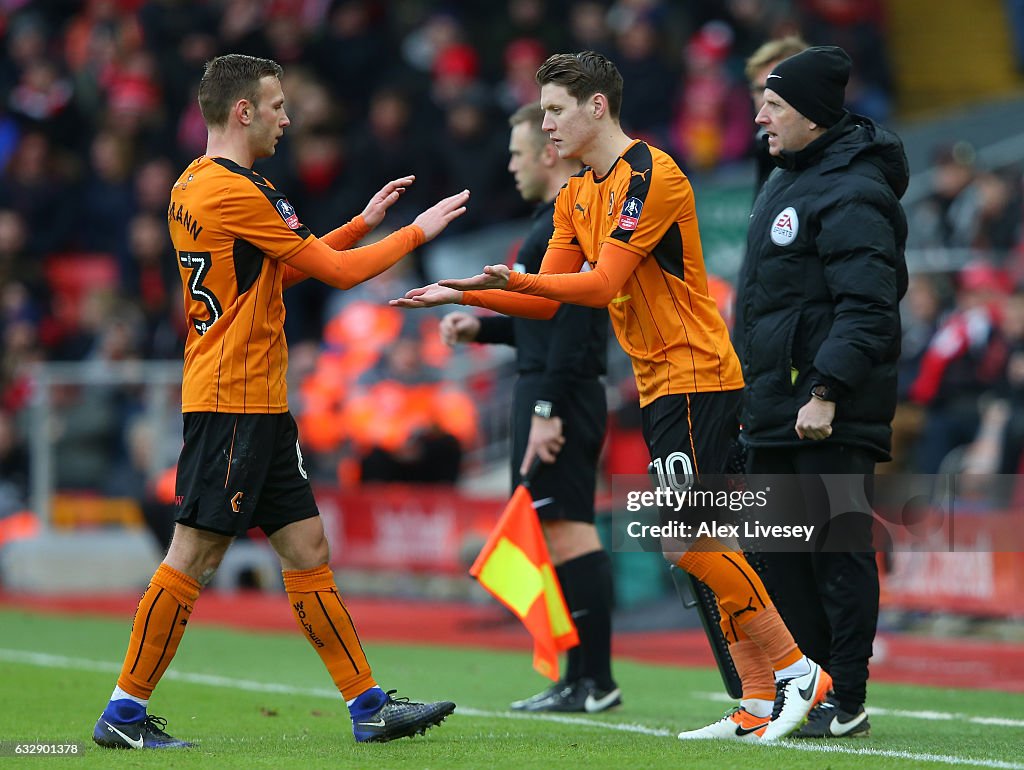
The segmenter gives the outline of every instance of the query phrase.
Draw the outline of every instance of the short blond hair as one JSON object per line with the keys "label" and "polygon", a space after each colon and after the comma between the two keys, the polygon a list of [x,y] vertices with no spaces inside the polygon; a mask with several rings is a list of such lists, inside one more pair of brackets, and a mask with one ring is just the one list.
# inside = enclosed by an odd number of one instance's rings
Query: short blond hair
{"label": "short blond hair", "polygon": [[529,124],[532,143],[538,151],[550,142],[548,135],[543,131],[542,126],[544,118],[544,112],[539,102],[533,102],[520,107],[509,118],[508,122],[511,127],[522,124]]}
{"label": "short blond hair", "polygon": [[761,45],[746,61],[745,74],[748,81],[752,81],[759,70],[773,62],[781,61],[803,51],[810,46],[798,36],[791,35],[782,38],[770,40]]}

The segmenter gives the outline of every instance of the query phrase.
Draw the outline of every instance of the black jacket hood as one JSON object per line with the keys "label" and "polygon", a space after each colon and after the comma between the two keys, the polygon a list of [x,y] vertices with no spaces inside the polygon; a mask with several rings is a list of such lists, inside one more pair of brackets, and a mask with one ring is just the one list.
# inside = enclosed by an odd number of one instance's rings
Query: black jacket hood
{"label": "black jacket hood", "polygon": [[790,170],[801,170],[821,161],[823,172],[848,167],[856,157],[862,157],[878,167],[898,199],[906,192],[909,182],[910,171],[903,145],[896,134],[864,116],[848,113],[842,120],[805,148],[796,152],[784,151],[774,159],[777,166]]}

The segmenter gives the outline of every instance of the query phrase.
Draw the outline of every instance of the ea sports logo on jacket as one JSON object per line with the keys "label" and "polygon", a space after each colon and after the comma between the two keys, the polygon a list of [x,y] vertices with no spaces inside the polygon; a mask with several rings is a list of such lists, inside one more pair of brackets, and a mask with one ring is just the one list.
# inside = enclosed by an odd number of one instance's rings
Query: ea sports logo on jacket
{"label": "ea sports logo on jacket", "polygon": [[797,213],[793,207],[787,207],[776,216],[773,220],[770,232],[770,236],[773,243],[779,246],[786,246],[793,242],[798,233],[799,227],[799,221]]}

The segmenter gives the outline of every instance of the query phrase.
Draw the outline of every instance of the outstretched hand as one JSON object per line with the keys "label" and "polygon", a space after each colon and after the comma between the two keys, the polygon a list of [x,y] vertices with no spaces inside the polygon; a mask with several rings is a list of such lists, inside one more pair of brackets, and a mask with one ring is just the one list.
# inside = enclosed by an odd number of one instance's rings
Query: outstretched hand
{"label": "outstretched hand", "polygon": [[367,226],[373,229],[383,220],[387,210],[399,199],[401,195],[415,180],[415,176],[410,175],[389,182],[375,194],[371,198],[361,215]]}
{"label": "outstretched hand", "polygon": [[470,194],[467,189],[461,192],[443,199],[430,208],[424,211],[414,220],[414,224],[420,227],[426,235],[426,240],[430,241],[443,231],[449,223],[466,212],[466,205]]}
{"label": "outstretched hand", "polygon": [[510,270],[505,264],[485,266],[482,273],[467,279],[445,279],[439,282],[440,286],[462,291],[488,289],[506,289],[509,280]]}
{"label": "outstretched hand", "polygon": [[436,283],[408,291],[403,298],[393,299],[388,303],[392,306],[407,308],[425,308],[448,304],[460,304],[462,299],[462,292],[454,289],[444,287]]}

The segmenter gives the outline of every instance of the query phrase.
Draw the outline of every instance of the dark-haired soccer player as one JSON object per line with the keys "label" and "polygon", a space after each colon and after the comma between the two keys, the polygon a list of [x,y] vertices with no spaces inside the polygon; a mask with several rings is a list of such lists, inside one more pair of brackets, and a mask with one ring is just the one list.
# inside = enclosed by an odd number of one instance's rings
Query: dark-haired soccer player
{"label": "dark-haired soccer player", "polygon": [[285,587],[300,629],[315,648],[348,705],[356,741],[386,741],[423,732],[454,711],[453,702],[415,703],[393,698],[378,687],[328,565],[328,544],[303,464],[295,424],[287,405],[283,289],[311,276],[343,290],[380,273],[432,237],[465,211],[468,191],[444,199],[374,246],[347,250],[381,221],[386,211],[413,180],[411,176],[390,182],[373,197],[361,215],[320,239],[309,232],[285,196],[251,167],[256,159],[271,156],[288,123],[280,79],[282,67],[270,60],[230,53],[208,62],[199,87],[199,102],[208,130],[207,152],[187,167],[172,188],[167,220],[183,283],[184,308],[189,320],[183,378],[184,441],[176,481],[177,523],[169,550],[138,605],[125,660],[111,699],[94,727],[94,742],[109,748],[175,748],[191,745],[164,732],[165,720],[147,715],[148,699],[173,658],[201,588],[209,581],[235,535],[259,525],[280,557]]}
{"label": "dark-haired soccer player", "polygon": [[[595,492],[599,459],[605,432],[607,408],[604,382],[608,319],[603,310],[566,304],[548,321],[500,316],[479,317],[463,312],[448,313],[440,323],[441,336],[449,345],[458,342],[504,343],[516,347],[518,376],[515,384],[512,417],[512,484],[517,487],[536,457],[544,463],[531,482],[530,491],[558,579],[579,634],[579,644],[567,651],[565,670],[559,681],[541,693],[511,704],[513,711],[598,712],[620,705],[622,698],[611,669],[611,617],[614,594],[611,559],[601,544],[595,524]],[[510,117],[509,166],[522,199],[538,204],[515,260],[525,270],[538,270],[553,230],[554,198],[567,179],[581,168],[578,160],[561,158],[542,130],[544,114],[538,102],[522,107]]]}
{"label": "dark-haired soccer player", "polygon": [[[510,272],[505,265],[489,266],[480,276],[421,287],[392,303],[406,307],[423,307],[455,302],[486,307],[503,313],[549,318],[562,302],[608,308],[617,339],[632,359],[642,409],[643,431],[653,464],[665,476],[699,481],[701,474],[724,474],[731,441],[736,434],[743,379],[725,324],[709,294],[691,185],[669,155],[623,133],[618,120],[624,83],[615,65],[599,53],[554,54],[538,70],[545,129],[562,157],[577,157],[587,166],[559,192],[555,207],[554,230],[539,275]],[[758,577],[741,552],[704,536],[683,546],[686,551],[666,552],[665,557],[711,587],[718,599],[730,650],[744,684],[743,703],[729,718],[679,737],[730,738],[772,740],[794,731],[829,688],[829,676],[801,653]],[[760,672],[773,671],[775,681]]]}

